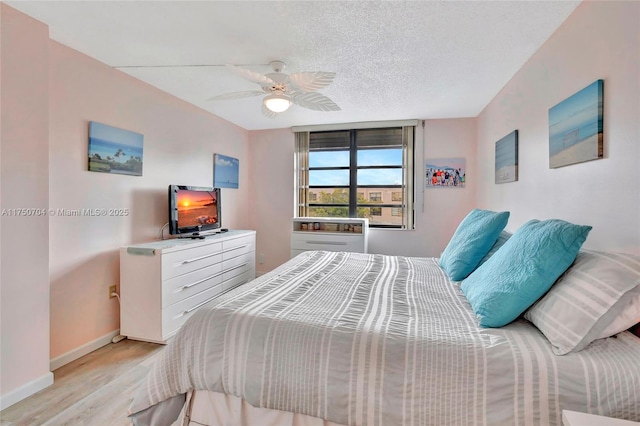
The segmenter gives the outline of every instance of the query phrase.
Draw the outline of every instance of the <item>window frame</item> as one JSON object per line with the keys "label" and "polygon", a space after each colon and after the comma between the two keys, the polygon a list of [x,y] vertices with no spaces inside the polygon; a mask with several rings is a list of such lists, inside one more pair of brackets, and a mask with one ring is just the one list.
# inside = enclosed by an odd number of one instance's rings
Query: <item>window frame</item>
{"label": "window frame", "polygon": [[[310,216],[309,210],[314,207],[336,207],[347,208],[349,217],[353,218],[358,217],[358,208],[386,208],[401,209],[403,213],[400,225],[394,224],[369,223],[370,227],[399,229],[406,230],[414,229],[414,203],[415,195],[413,190],[415,177],[414,173],[415,167],[414,149],[415,125],[404,126],[390,125],[370,128],[360,127],[353,129],[319,129],[318,132],[339,131],[348,131],[349,137],[349,166],[315,167],[310,167],[309,163],[310,143],[310,131],[296,133],[296,207],[294,213],[295,217],[303,217]],[[374,130],[395,129],[402,129],[402,141],[400,145],[402,152],[401,165],[377,165],[357,166],[358,151],[370,149],[387,149],[381,146],[358,146],[355,135],[358,130]],[[402,179],[402,184],[384,185],[377,184],[367,185],[357,185],[357,171],[368,169],[401,169]],[[334,185],[326,186],[309,184],[309,172],[316,170],[349,170],[349,185]],[[349,203],[324,203],[312,202],[309,197],[310,189],[338,189],[343,188],[349,191]],[[382,202],[384,191],[380,191],[381,201],[366,200],[358,204],[358,196],[365,193],[360,190],[367,188],[393,188],[402,194],[401,199],[386,204]],[[346,144],[331,147],[329,143],[324,151],[347,151]],[[311,151],[320,151],[316,149]]]}

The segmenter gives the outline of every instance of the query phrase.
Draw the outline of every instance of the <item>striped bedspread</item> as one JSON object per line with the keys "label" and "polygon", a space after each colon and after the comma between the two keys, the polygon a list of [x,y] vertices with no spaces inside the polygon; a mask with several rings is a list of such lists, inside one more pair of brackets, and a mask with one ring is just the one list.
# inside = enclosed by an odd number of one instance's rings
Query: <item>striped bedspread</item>
{"label": "striped bedspread", "polygon": [[135,422],[143,425],[145,416],[134,413],[164,410],[162,417],[170,424],[178,416],[176,396],[192,390],[210,390],[237,395],[254,406],[297,412],[349,425],[561,425],[561,409],[566,409],[640,421],[640,339],[627,332],[598,341],[579,353],[556,357],[544,335],[523,319],[500,329],[481,329],[457,283],[449,280],[435,259],[318,251],[303,253],[273,271],[224,295],[197,312],[173,339],[140,388],[130,408]]}

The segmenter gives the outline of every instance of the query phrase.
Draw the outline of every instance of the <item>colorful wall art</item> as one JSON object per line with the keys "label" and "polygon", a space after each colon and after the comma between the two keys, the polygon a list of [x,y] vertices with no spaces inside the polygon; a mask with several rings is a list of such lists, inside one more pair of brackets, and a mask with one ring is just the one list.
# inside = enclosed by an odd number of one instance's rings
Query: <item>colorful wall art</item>
{"label": "colorful wall art", "polygon": [[455,188],[464,188],[466,180],[465,158],[447,158],[445,159],[426,159],[425,174],[426,188],[440,188],[444,187]]}

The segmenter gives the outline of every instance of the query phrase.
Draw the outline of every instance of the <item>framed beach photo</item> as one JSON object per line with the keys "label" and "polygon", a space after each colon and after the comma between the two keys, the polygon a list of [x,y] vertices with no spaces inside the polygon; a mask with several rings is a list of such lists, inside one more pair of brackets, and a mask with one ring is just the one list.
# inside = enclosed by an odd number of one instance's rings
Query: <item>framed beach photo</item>
{"label": "framed beach photo", "polygon": [[446,158],[444,159],[427,159],[425,166],[425,188],[464,188],[466,181],[465,158]]}
{"label": "framed beach photo", "polygon": [[233,188],[237,189],[239,186],[239,161],[238,159],[220,154],[214,154],[214,187],[223,188]]}
{"label": "framed beach photo", "polygon": [[549,109],[549,168],[557,168],[572,164],[603,158],[603,80],[598,80],[555,106]]}
{"label": "framed beach photo", "polygon": [[89,125],[88,166],[89,171],[97,172],[138,176],[142,176],[143,158],[143,135],[139,133],[134,132],[91,121]]}
{"label": "framed beach photo", "polygon": [[496,142],[495,147],[495,183],[497,184],[518,181],[518,130],[515,130]]}

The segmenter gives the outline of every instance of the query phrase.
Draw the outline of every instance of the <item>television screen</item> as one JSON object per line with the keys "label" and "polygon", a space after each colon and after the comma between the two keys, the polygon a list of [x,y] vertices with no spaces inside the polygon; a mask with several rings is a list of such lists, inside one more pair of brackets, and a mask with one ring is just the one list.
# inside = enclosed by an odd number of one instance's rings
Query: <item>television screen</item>
{"label": "television screen", "polygon": [[171,185],[169,188],[169,220],[170,234],[201,233],[199,232],[220,228],[220,192],[219,188],[196,187],[191,186]]}

